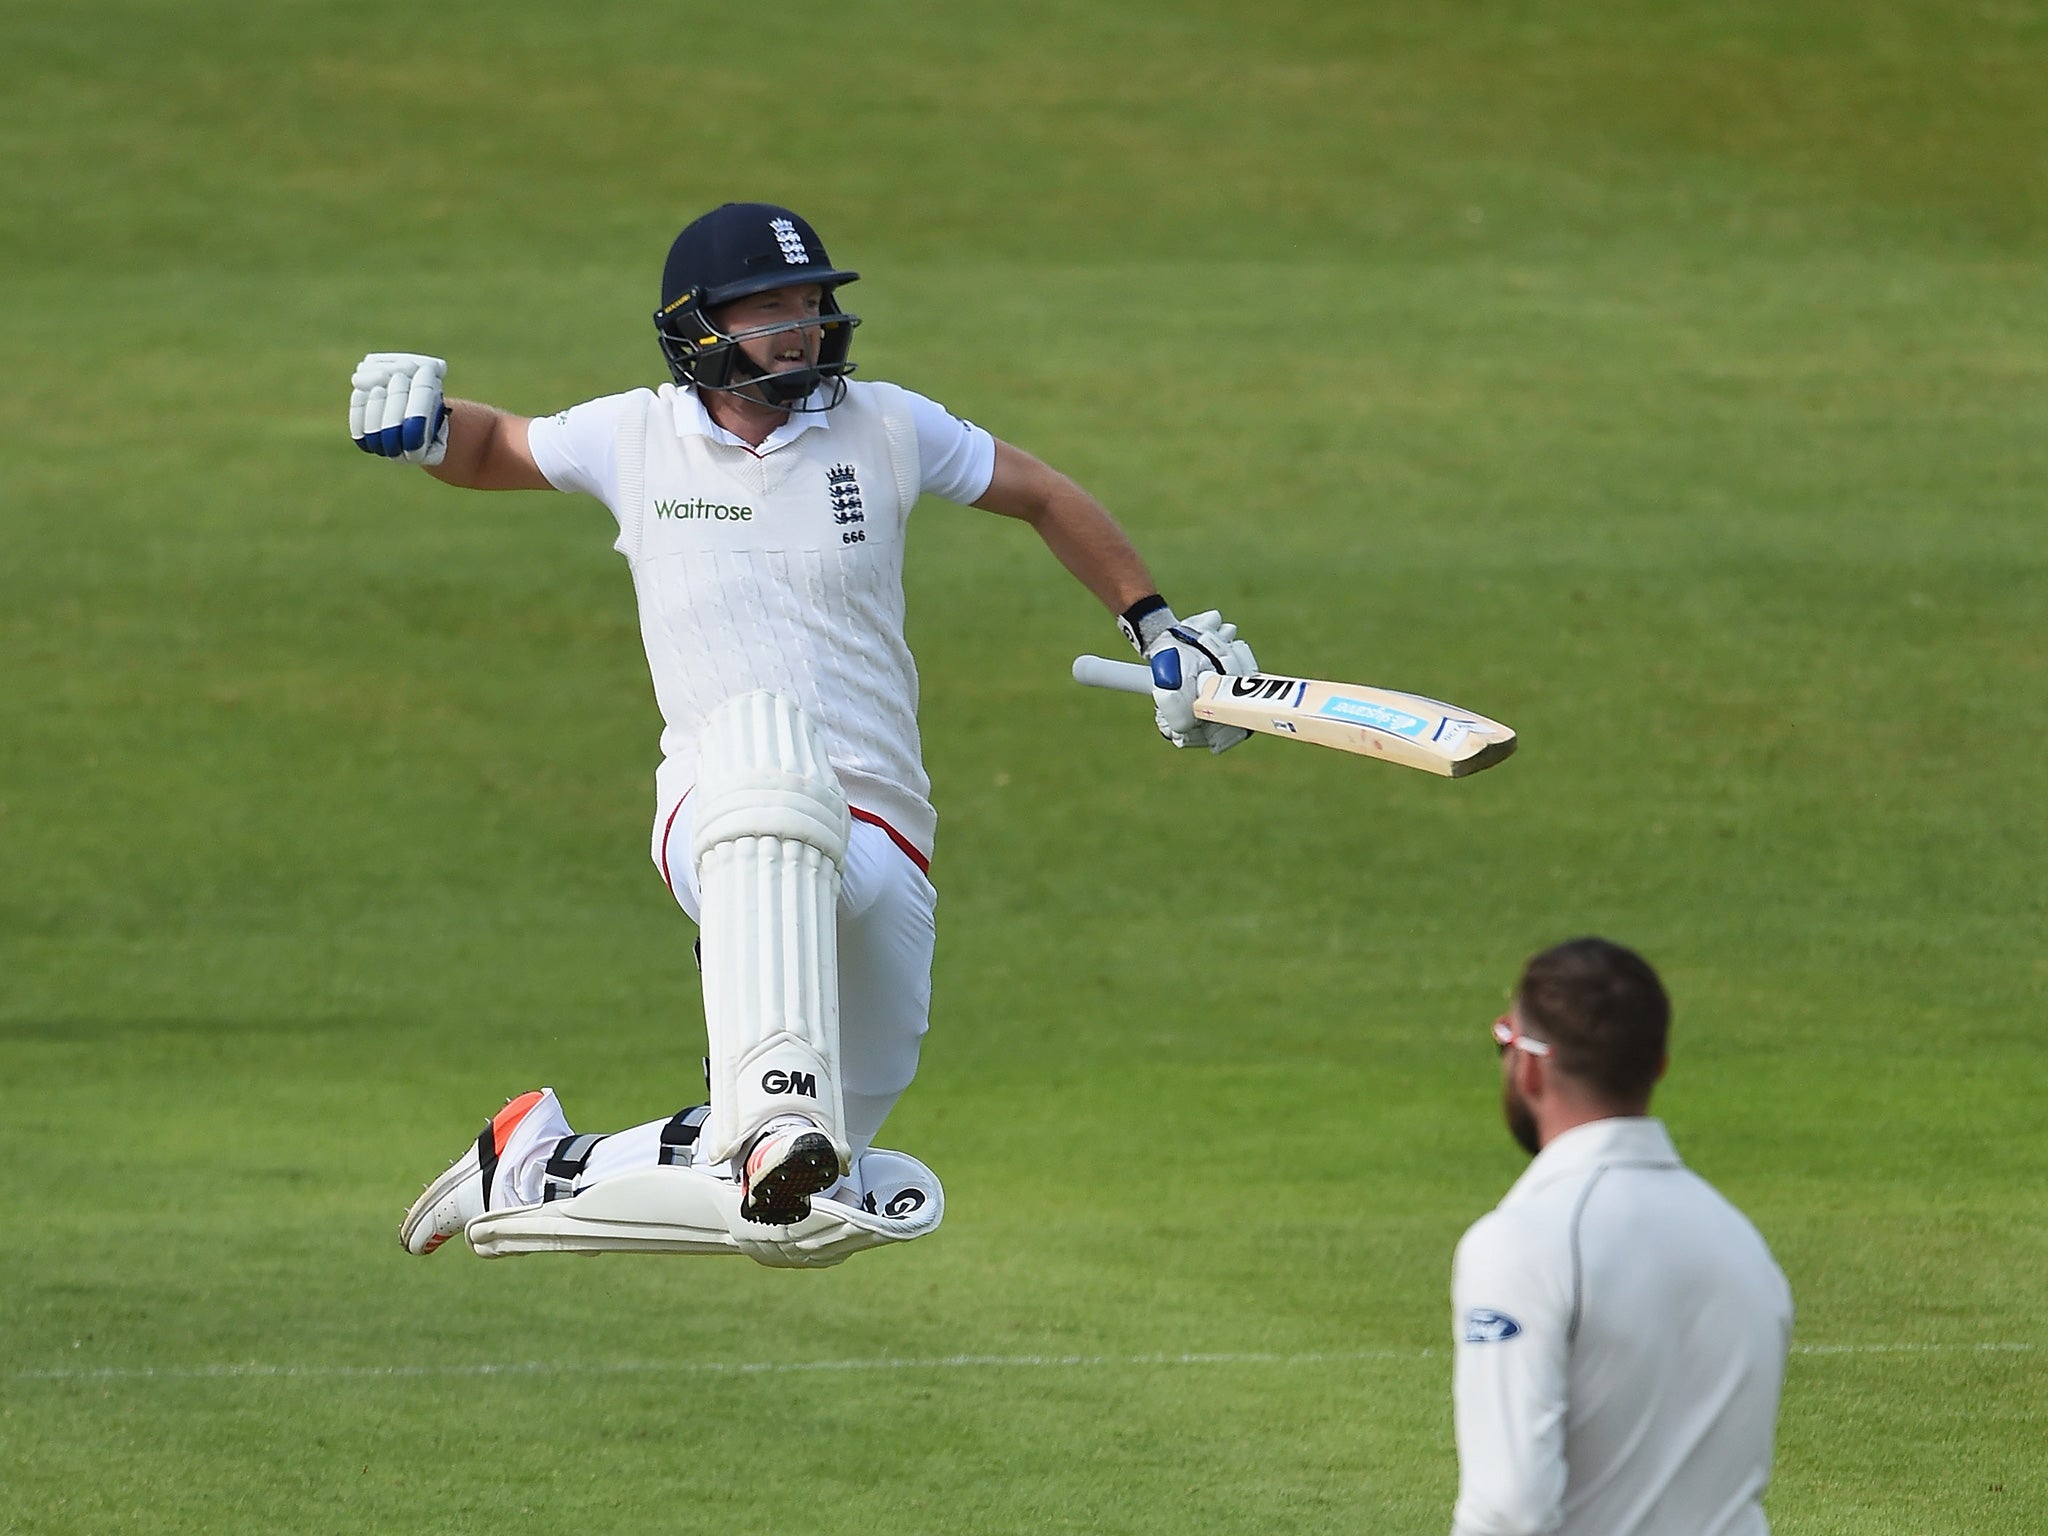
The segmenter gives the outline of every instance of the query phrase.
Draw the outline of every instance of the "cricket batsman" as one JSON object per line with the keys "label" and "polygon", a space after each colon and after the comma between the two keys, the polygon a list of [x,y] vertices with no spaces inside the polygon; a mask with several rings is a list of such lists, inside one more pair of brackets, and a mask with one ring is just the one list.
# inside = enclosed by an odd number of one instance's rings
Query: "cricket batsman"
{"label": "cricket batsman", "polygon": [[1107,609],[1154,672],[1156,725],[1173,746],[1227,750],[1246,733],[1195,719],[1197,678],[1256,671],[1253,653],[1216,611],[1178,620],[1119,524],[1075,481],[920,395],[890,383],[853,381],[849,344],[858,319],[839,300],[858,273],[835,266],[810,223],[783,206],[735,202],[689,223],[668,251],[654,325],[673,380],[530,418],[443,394],[444,361],[412,353],[370,353],[354,372],[349,427],[358,447],[472,490],[550,489],[593,495],[610,508],[634,583],[646,656],[663,723],[650,854],[673,898],[699,927],[710,1102],[614,1135],[575,1134],[551,1089],[515,1097],[408,1211],[399,1234],[407,1251],[424,1256],[461,1231],[480,1253],[611,1250],[746,1253],[767,1264],[816,1265],[931,1230],[943,1205],[937,1179],[914,1158],[873,1148],[874,1137],[915,1074],[928,1017],[936,895],[928,874],[936,827],[917,723],[917,673],[905,638],[904,551],[911,510],[925,494],[1022,520]]}

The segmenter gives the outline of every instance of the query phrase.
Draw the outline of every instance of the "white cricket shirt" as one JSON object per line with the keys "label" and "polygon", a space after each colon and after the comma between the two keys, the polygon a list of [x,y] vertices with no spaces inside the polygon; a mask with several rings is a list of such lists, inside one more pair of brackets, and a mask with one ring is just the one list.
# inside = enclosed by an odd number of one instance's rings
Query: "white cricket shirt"
{"label": "white cricket shirt", "polygon": [[1760,1536],[1768,1530],[1762,1509],[1793,1314],[1789,1286],[1758,1231],[1731,1203],[1682,1164],[1660,1120],[1614,1117],[1577,1127],[1548,1143],[1499,1205],[1470,1228],[1457,1248],[1453,1278],[1456,1432],[1461,1476],[1452,1536]]}
{"label": "white cricket shirt", "polygon": [[994,476],[994,439],[920,395],[880,382],[850,382],[846,398],[828,413],[796,413],[756,448],[716,425],[694,392],[671,385],[596,399],[529,424],[529,451],[552,486],[595,496],[611,510],[620,530],[615,545],[631,566],[650,673],[665,724],[657,783],[655,854],[661,860],[664,824],[695,778],[697,734],[709,713],[728,698],[760,688],[786,693],[818,724],[855,814],[882,823],[923,862],[930,854],[936,826],[917,728],[917,676],[906,640],[902,572],[907,516],[923,492],[967,504],[985,494]]}

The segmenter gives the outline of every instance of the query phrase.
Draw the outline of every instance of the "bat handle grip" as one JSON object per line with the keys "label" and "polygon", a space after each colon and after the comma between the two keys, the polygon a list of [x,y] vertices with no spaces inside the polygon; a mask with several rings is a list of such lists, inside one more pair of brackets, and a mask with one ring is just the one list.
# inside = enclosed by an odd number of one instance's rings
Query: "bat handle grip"
{"label": "bat handle grip", "polygon": [[1074,681],[1083,685],[1131,693],[1150,694],[1154,685],[1152,670],[1143,664],[1118,661],[1094,655],[1084,655],[1076,657],[1071,668]]}

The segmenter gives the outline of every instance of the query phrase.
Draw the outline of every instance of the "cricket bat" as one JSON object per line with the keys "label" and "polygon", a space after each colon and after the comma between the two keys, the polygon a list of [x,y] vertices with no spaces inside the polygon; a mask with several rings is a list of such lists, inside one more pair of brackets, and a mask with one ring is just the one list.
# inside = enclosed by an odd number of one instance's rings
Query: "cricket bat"
{"label": "cricket bat", "polygon": [[[1263,673],[1234,676],[1211,672],[1201,676],[1193,712],[1199,719],[1374,757],[1445,777],[1464,777],[1504,761],[1516,749],[1517,736],[1510,727],[1443,702],[1404,692],[1340,682],[1320,681]],[[1084,685],[1149,695],[1154,679],[1148,666],[1084,654],[1073,662],[1073,678]]]}

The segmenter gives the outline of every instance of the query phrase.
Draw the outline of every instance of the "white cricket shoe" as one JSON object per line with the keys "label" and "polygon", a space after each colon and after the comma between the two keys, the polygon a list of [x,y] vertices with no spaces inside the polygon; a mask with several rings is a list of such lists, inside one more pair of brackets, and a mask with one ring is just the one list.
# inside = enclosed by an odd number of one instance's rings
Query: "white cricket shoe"
{"label": "white cricket shoe", "polygon": [[769,1225],[794,1225],[811,1215],[810,1197],[835,1185],[843,1172],[830,1138],[812,1122],[796,1115],[771,1121],[756,1138],[742,1164],[740,1216],[748,1221]]}
{"label": "white cricket shoe", "polygon": [[517,1166],[540,1141],[572,1135],[552,1088],[526,1093],[508,1102],[486,1125],[474,1142],[424,1191],[407,1212],[398,1236],[409,1253],[428,1255],[486,1211],[520,1203],[510,1192],[502,1173]]}

